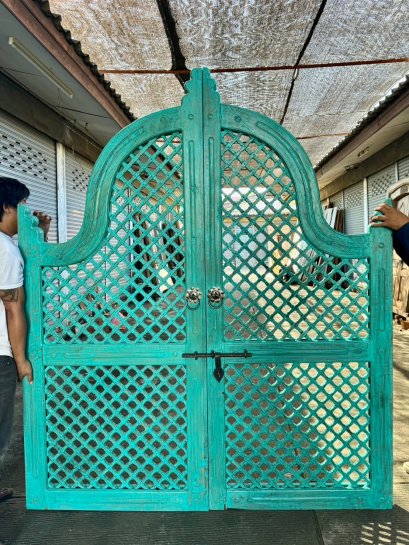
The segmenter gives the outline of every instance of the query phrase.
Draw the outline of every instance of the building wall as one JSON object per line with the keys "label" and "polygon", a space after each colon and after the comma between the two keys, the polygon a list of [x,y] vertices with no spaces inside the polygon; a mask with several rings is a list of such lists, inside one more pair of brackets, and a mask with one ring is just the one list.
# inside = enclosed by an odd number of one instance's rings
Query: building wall
{"label": "building wall", "polygon": [[32,210],[40,209],[52,216],[53,220],[49,235],[49,242],[63,242],[75,235],[81,226],[84,211],[87,186],[93,163],[72,149],[68,149],[48,136],[0,109],[0,175],[15,178],[26,184],[30,191],[30,196],[28,203]]}
{"label": "building wall", "polygon": [[384,202],[389,187],[396,182],[409,176],[409,133],[407,133],[364,162],[356,169],[335,180],[321,189],[321,198],[323,203],[331,202],[332,205],[344,210],[345,218],[345,233],[350,234],[358,234],[367,232],[369,219],[373,214],[375,207]]}

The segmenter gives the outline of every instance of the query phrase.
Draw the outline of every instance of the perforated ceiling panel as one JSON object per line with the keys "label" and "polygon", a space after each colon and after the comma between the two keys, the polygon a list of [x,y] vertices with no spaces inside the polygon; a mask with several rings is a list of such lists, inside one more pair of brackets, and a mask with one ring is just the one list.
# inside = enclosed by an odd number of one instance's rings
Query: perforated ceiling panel
{"label": "perforated ceiling panel", "polygon": [[97,64],[100,69],[119,68],[128,68],[134,66],[141,68],[171,68],[171,56],[165,30],[162,22],[157,4],[154,0],[110,0],[103,2],[94,1],[85,3],[81,0],[72,0],[68,3],[64,0],[50,0],[50,7],[53,12],[62,15],[62,25],[71,31],[73,38],[81,40],[83,51],[90,55],[93,62]]}
{"label": "perforated ceiling panel", "polygon": [[407,21],[409,10],[408,2],[391,0],[366,0],[358,2],[354,0],[328,0],[307,49],[302,58],[302,63],[337,62],[343,62],[347,60],[380,59],[404,57],[408,57],[409,31]]}
{"label": "perforated ceiling panel", "polygon": [[189,68],[204,66],[210,67],[262,66],[291,64],[295,63],[307,37],[321,3],[319,0],[305,0],[302,5],[302,14],[294,2],[283,0],[272,2],[257,2],[238,0],[226,2],[217,2],[206,0],[187,2],[183,0],[171,0],[170,4],[175,17],[182,50]]}
{"label": "perforated ceiling panel", "polygon": [[292,78],[292,74],[289,70],[284,72],[258,72],[248,73],[244,72],[237,74],[216,74],[215,78],[221,98],[224,103],[239,106],[247,105],[245,106],[253,111],[257,111],[280,122],[285,108],[287,94],[290,89]]}
{"label": "perforated ceiling panel", "polygon": [[138,118],[166,108],[177,106],[184,94],[183,88],[178,81],[173,75],[157,75],[153,74],[143,75],[130,74],[126,75],[114,74],[110,74],[109,78],[116,90],[120,93],[122,97],[127,97],[127,103],[130,107],[132,111]]}
{"label": "perforated ceiling panel", "polygon": [[[284,125],[297,137],[310,138],[302,141],[314,165],[322,160],[367,113],[409,70],[409,63],[395,63],[354,67],[308,69],[276,71],[253,74],[245,71],[254,67],[276,67],[324,63],[409,58],[409,29],[406,23],[409,13],[408,3],[392,0],[339,1],[329,0],[324,3],[319,0],[263,2],[247,0],[232,0],[228,2],[175,0],[168,1],[169,14],[164,16],[155,1],[129,0],[98,2],[50,0],[51,10],[62,15],[62,23],[82,45],[100,70],[168,70],[185,66],[189,69],[196,67],[244,69],[244,72],[218,76],[219,90],[224,102],[259,111],[281,122],[288,101]],[[177,105],[183,93],[180,83],[175,76],[167,74],[130,74],[104,74],[137,117]],[[289,89],[294,78],[293,93]]]}
{"label": "perforated ceiling panel", "polygon": [[[379,65],[359,67],[344,67],[304,70],[300,70],[294,86],[293,97],[290,103],[284,124],[286,128],[297,136],[316,136],[307,143],[311,161],[314,165],[333,148],[337,141],[341,140],[364,116],[369,109],[375,104],[379,97],[379,92],[383,96],[396,81],[402,77],[408,69],[409,65],[400,64],[398,65]],[[327,136],[335,133],[340,135],[332,139]],[[303,140],[301,144],[305,145],[307,141]]]}

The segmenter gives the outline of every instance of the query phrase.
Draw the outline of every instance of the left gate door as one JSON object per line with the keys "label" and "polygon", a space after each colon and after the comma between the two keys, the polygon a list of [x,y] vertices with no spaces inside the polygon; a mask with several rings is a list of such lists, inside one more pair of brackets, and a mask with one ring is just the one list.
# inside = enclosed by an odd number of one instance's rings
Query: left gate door
{"label": "left gate door", "polygon": [[35,385],[25,388],[27,503],[30,509],[173,510],[208,510],[206,359],[184,359],[181,354],[206,351],[205,308],[198,287],[204,285],[204,237],[202,173],[203,169],[201,81],[195,80],[182,106],[150,116],[124,129],[106,147],[95,167],[90,180],[84,223],[78,235],[67,243],[56,245],[45,244],[28,211],[20,211],[22,249],[26,259],[28,310],[30,325],[29,354],[34,366]]}

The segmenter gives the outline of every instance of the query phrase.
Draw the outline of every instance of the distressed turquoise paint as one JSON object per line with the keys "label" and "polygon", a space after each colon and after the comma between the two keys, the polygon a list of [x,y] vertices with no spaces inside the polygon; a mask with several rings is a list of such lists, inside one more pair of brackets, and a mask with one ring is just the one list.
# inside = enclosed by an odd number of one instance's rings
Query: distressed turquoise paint
{"label": "distressed turquoise paint", "polygon": [[[221,104],[208,70],[194,70],[180,108],[168,109],[135,122],[114,137],[98,159],[90,179],[84,224],[78,236],[64,244],[45,244],[27,209],[20,210],[20,240],[26,262],[30,326],[29,355],[34,365],[35,387],[25,386],[25,428],[28,508],[39,509],[151,510],[264,509],[390,508],[391,497],[391,235],[383,229],[351,238],[331,230],[322,215],[316,181],[310,162],[298,142],[278,124],[255,112]],[[184,354],[213,352],[252,353],[252,358],[223,358],[224,378],[218,383],[213,376],[214,358],[183,359]],[[192,286],[201,290],[201,303],[188,309],[183,295]],[[209,304],[207,291],[217,285],[226,293],[222,306]]]}

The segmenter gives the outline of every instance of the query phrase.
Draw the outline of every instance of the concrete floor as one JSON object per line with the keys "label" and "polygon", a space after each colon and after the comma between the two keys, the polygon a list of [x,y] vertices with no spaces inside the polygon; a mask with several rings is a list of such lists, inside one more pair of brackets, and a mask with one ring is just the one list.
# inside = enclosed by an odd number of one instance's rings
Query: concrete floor
{"label": "concrete floor", "polygon": [[394,377],[395,383],[394,410],[394,508],[389,511],[236,511],[197,513],[132,513],[108,512],[26,511],[25,506],[24,465],[22,451],[21,394],[19,389],[15,427],[10,452],[0,472],[0,482],[5,486],[13,486],[16,492],[13,499],[0,503],[0,545],[223,545],[409,545],[409,475],[402,470],[402,463],[409,460],[409,331],[401,331],[399,326],[395,325],[394,338]]}

